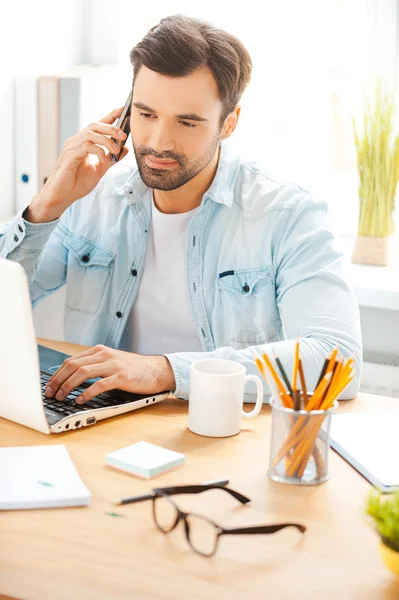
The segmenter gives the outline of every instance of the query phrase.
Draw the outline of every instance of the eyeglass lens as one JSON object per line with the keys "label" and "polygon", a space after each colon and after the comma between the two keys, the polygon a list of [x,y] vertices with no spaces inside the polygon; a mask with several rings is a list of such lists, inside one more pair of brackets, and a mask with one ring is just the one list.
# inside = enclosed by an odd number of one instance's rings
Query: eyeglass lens
{"label": "eyeglass lens", "polygon": [[178,511],[175,505],[168,497],[160,495],[154,498],[153,503],[153,512],[154,520],[157,526],[162,532],[167,533],[171,531],[175,526],[178,519]]}
{"label": "eyeglass lens", "polygon": [[193,550],[205,556],[211,556],[215,552],[218,540],[218,530],[213,523],[198,515],[194,514],[187,514],[186,521],[188,525],[188,530],[187,534],[188,540]]}

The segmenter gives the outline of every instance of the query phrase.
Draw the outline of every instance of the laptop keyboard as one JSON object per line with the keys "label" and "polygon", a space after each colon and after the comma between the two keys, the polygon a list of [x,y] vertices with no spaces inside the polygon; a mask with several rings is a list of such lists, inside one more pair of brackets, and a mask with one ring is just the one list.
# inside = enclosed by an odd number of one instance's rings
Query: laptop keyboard
{"label": "laptop keyboard", "polygon": [[112,395],[107,393],[100,394],[84,404],[76,404],[76,398],[88,387],[81,387],[75,388],[64,400],[59,401],[54,398],[47,398],[45,395],[45,390],[47,383],[51,376],[41,370],[40,379],[41,377],[41,383],[42,397],[45,409],[49,409],[53,413],[55,412],[60,414],[60,418],[79,412],[95,409],[126,404],[132,401],[132,399],[128,399],[116,398]]}

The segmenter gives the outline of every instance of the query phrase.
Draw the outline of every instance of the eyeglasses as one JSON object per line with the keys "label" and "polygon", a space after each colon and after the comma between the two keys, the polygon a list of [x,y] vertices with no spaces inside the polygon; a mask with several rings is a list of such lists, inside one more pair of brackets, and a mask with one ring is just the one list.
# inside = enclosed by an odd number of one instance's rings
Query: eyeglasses
{"label": "eyeglasses", "polygon": [[183,521],[186,538],[192,550],[201,555],[207,557],[214,555],[217,549],[220,537],[224,535],[231,535],[272,534],[288,527],[294,527],[302,533],[306,532],[306,527],[296,523],[286,523],[227,529],[207,518],[196,513],[190,513],[182,511],[169,496],[180,494],[198,494],[213,489],[220,489],[227,492],[242,504],[250,502],[249,498],[230,488],[226,487],[228,480],[217,481],[217,482],[194,485],[154,488],[150,494],[123,499],[117,504],[129,504],[152,499],[152,512],[155,524],[162,533],[167,534],[174,530],[181,520]]}

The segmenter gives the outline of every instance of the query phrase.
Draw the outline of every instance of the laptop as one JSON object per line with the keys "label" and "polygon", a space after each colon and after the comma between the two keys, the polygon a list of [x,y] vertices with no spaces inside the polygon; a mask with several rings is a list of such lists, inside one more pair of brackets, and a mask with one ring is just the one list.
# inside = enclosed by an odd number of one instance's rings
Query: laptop
{"label": "laptop", "polygon": [[69,355],[37,345],[33,321],[28,281],[23,267],[18,263],[5,259],[0,260],[0,416],[44,433],[58,433],[94,425],[98,421],[152,405],[166,399],[171,392],[167,391],[149,396],[130,393],[117,389],[98,395],[83,405],[77,405],[75,399],[82,390],[92,384],[93,380],[89,380],[71,392],[64,401],[58,401],[52,398],[45,398],[44,391],[48,380]]}

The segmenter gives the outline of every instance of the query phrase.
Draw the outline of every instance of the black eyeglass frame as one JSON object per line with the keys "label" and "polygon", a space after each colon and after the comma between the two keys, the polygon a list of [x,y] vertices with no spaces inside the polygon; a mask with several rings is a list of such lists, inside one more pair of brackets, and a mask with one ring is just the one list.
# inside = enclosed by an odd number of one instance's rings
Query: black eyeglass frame
{"label": "black eyeglass frame", "polygon": [[[173,531],[181,521],[183,521],[186,538],[191,549],[198,554],[207,557],[213,556],[216,552],[220,537],[224,535],[238,535],[242,534],[246,535],[257,534],[272,534],[288,527],[294,527],[302,533],[306,532],[306,527],[300,524],[294,523],[285,523],[237,528],[224,528],[207,517],[203,515],[196,513],[182,511],[171,498],[172,495],[185,494],[195,494],[204,492],[213,489],[219,489],[224,490],[236,499],[242,504],[250,502],[249,498],[230,488],[226,487],[228,480],[216,483],[206,484],[178,486],[159,488],[154,488],[150,494],[133,498],[128,498],[120,504],[134,503],[150,499],[152,500],[152,512],[155,525],[162,533],[167,534]],[[189,517],[191,516],[201,519],[214,527],[216,531],[215,542],[212,552],[207,553],[201,551],[194,546],[190,538],[190,528]],[[166,529],[162,527],[157,519],[156,512],[156,502],[157,498],[164,498],[172,505],[176,512],[176,519],[170,528]]]}

